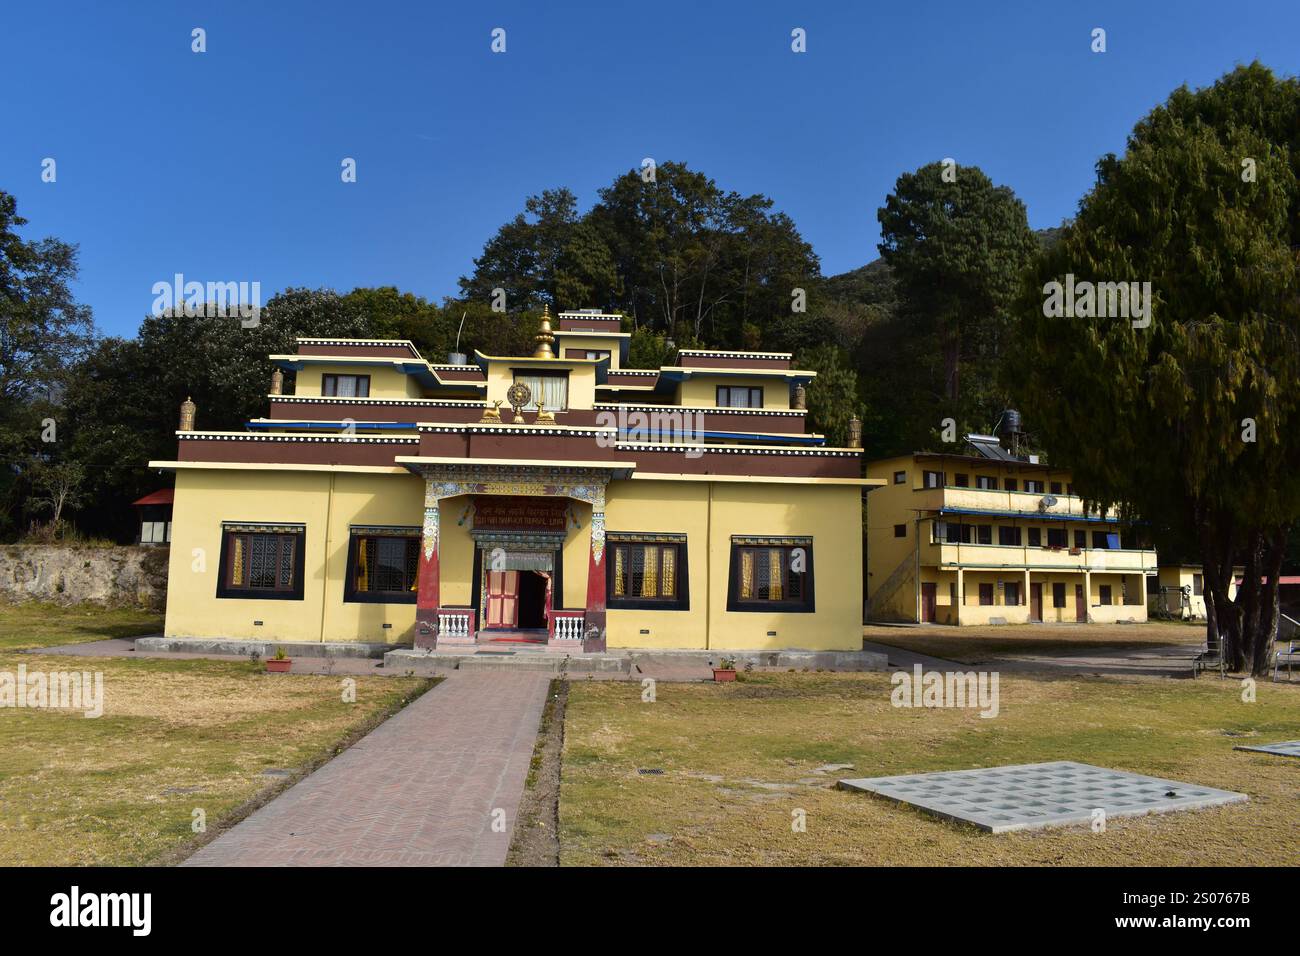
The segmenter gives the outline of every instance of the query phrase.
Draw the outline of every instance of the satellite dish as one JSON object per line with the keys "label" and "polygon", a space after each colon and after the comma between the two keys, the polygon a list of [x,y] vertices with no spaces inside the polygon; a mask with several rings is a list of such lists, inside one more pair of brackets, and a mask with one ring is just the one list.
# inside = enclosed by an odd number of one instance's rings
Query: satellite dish
{"label": "satellite dish", "polygon": [[1040,501],[1040,509],[1045,510],[1054,506],[1058,503],[1058,499],[1054,496],[1049,494],[1044,496]]}

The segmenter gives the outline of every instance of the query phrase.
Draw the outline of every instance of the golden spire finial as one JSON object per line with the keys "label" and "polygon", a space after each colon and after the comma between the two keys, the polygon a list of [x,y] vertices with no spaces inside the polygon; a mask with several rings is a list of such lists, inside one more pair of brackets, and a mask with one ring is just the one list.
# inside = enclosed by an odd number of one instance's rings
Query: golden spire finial
{"label": "golden spire finial", "polygon": [[531,358],[550,359],[556,358],[550,345],[555,341],[550,324],[549,305],[544,303],[544,309],[539,328],[539,332],[534,338],[537,345]]}

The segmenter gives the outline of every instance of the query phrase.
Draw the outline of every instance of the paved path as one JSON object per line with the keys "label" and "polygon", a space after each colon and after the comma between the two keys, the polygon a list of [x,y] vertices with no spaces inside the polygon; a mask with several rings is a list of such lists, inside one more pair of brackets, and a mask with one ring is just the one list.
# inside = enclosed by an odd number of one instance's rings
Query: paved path
{"label": "paved path", "polygon": [[[496,672],[454,674],[344,752],[196,853],[184,865],[229,866],[417,866],[504,865],[551,674]],[[502,815],[493,811],[504,811],[504,833],[492,826]]]}
{"label": "paved path", "polygon": [[912,671],[914,665],[920,663],[925,669],[944,670],[968,670],[970,665],[931,656],[889,645],[863,640],[863,650],[886,654],[888,660],[887,669]]}

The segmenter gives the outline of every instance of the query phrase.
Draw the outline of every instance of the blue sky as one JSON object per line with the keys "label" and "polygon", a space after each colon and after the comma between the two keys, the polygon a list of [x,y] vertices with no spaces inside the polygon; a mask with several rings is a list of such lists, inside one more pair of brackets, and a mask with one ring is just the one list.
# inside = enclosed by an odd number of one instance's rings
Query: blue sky
{"label": "blue sky", "polygon": [[[1091,184],[1096,157],[1120,149],[1134,122],[1179,84],[1206,85],[1235,65],[1257,58],[1281,74],[1300,73],[1300,6],[1293,2],[919,2],[579,3],[105,2],[7,5],[0,78],[8,97],[0,127],[0,187],[17,197],[27,237],[53,235],[81,245],[80,295],[106,333],[131,335],[153,302],[152,285],[179,272],[199,281],[261,281],[264,299],[288,284],[337,288],[390,284],[436,300],[452,293],[493,231],[543,188],[568,185],[586,208],[602,186],[646,157],[685,161],[731,190],[766,193],[792,217],[831,275],[877,258],[877,209],[901,172],[947,156],[981,167],[1024,199],[1034,228],[1059,224]],[[342,158],[357,160],[358,182],[340,182]],[[1092,28],[1107,30],[1107,53],[1090,52]],[[207,53],[190,52],[193,27],[207,30]],[[808,53],[791,53],[790,32],[806,29]],[[489,50],[494,27],[506,29],[506,54]],[[57,160],[57,183],[40,181],[45,157]]]}

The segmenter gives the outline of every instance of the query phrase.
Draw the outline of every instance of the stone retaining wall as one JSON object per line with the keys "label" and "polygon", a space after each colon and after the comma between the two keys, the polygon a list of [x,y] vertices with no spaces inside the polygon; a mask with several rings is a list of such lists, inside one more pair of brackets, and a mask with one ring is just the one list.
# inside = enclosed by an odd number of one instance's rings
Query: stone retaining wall
{"label": "stone retaining wall", "polygon": [[88,602],[110,606],[135,605],[161,610],[165,607],[168,569],[168,549],[164,547],[131,547],[85,548],[50,545],[0,545],[0,599],[11,601],[39,600],[62,604]]}

